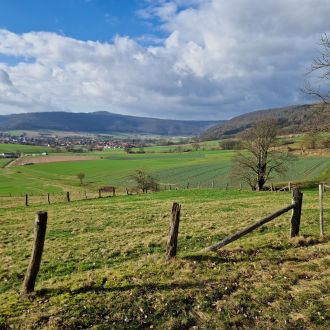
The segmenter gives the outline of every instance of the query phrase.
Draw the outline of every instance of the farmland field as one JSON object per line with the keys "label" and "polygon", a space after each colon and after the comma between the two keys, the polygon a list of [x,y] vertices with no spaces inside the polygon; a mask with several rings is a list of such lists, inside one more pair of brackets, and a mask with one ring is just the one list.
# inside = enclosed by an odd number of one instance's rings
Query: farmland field
{"label": "farmland field", "polygon": [[13,152],[18,152],[18,151],[22,153],[35,153],[48,152],[52,152],[52,149],[48,147],[38,146],[27,145],[17,144],[0,144],[0,153]]}
{"label": "farmland field", "polygon": [[[214,189],[191,189],[94,200],[42,206],[49,213],[49,217],[44,254],[35,292],[29,299],[19,296],[31,249],[35,213],[41,207],[17,208],[8,210],[0,209],[0,328],[10,327],[29,329],[72,329],[93,327],[99,329],[149,328],[159,329],[218,328],[329,329],[330,325],[330,266],[330,193],[325,193],[325,237],[320,240],[318,230],[318,192],[314,190],[304,191],[304,197],[300,238],[289,239],[289,213],[224,248],[217,253],[205,252],[204,248],[269,213],[289,204],[291,200],[290,193],[260,193],[218,190]],[[178,257],[173,262],[164,262],[170,210],[173,200],[182,204]]]}
{"label": "farmland field", "polygon": [[[215,187],[224,187],[228,183],[233,186],[237,187],[239,182],[231,182],[228,176],[231,165],[231,159],[235,153],[234,151],[223,151],[202,150],[193,152],[171,153],[156,152],[141,154],[127,154],[122,151],[113,151],[94,153],[89,154],[103,159],[66,162],[58,163],[36,164],[28,166],[12,166],[8,168],[0,168],[0,196],[26,194],[39,194],[47,192],[80,191],[96,191],[101,185],[114,185],[122,190],[126,187],[130,187],[135,184],[130,177],[136,169],[143,168],[158,178],[161,188],[170,185],[174,187],[186,187],[189,183],[189,187],[211,187],[213,181]],[[327,177],[330,166],[330,156],[306,156],[300,157],[291,165],[290,169],[285,176],[273,178],[273,182],[301,181],[323,179]],[[85,173],[84,185],[80,185],[77,174],[81,172]]]}

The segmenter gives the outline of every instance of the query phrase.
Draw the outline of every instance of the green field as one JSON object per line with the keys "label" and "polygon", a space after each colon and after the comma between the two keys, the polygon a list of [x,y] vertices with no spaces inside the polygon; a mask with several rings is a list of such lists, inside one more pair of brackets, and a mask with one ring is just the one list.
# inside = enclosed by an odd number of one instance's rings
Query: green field
{"label": "green field", "polygon": [[[114,185],[122,190],[126,187],[131,187],[135,185],[130,177],[136,169],[143,168],[157,177],[161,188],[165,188],[165,185],[179,188],[186,187],[188,183],[190,187],[211,187],[213,181],[215,187],[224,188],[228,182],[233,187],[238,187],[239,182],[231,182],[228,176],[234,151],[208,150],[201,150],[192,152],[172,153],[157,152],[141,154],[128,154],[123,151],[109,151],[102,153],[91,153],[103,157],[97,160],[63,162],[31,165],[32,166],[13,166],[6,168],[0,168],[0,196],[26,194],[57,193],[65,191],[96,191],[102,185]],[[292,163],[288,172],[285,176],[272,178],[273,183],[290,181],[323,180],[329,176],[330,162],[330,156],[305,156]],[[81,187],[77,176],[81,172],[85,173],[85,182]]]}
{"label": "green field", "polygon": [[[325,237],[320,240],[318,230],[318,190],[305,191],[301,224],[301,237],[289,240],[289,213],[224,248],[218,253],[205,252],[204,248],[273,211],[291,203],[291,196],[287,193],[260,193],[218,190],[214,189],[195,189],[138,195],[25,208],[0,209],[0,328],[41,329],[76,329],[81,328],[106,329],[228,329],[330,329],[330,217],[330,193],[325,193]],[[49,217],[44,254],[35,294],[28,299],[20,296],[21,285],[30,258],[35,212],[42,208],[48,211]],[[170,263],[164,260],[170,210],[173,201],[181,202],[182,206],[178,257]]]}
{"label": "green field", "polygon": [[38,146],[31,145],[13,144],[0,144],[0,153],[14,153],[18,152],[23,153],[31,153],[52,152],[52,149],[48,147]]}

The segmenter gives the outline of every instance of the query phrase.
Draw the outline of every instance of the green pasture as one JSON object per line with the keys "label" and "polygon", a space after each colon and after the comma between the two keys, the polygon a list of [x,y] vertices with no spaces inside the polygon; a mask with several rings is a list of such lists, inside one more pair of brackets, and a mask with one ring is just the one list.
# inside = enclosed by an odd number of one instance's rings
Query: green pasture
{"label": "green pasture", "polygon": [[[289,239],[290,221],[290,212],[216,252],[207,252],[203,249],[272,212],[291,203],[291,194],[285,193],[225,191],[221,189],[191,189],[66,203],[5,209],[0,209],[0,329],[237,329],[330,329],[330,235],[330,194],[325,193],[325,238],[319,238],[318,211],[318,190],[304,190],[300,237]],[[35,293],[28,297],[19,295],[32,248],[35,213],[41,209],[48,211],[49,216],[44,252]],[[169,263],[165,261],[166,244],[171,207],[174,200],[182,204],[177,258]]]}
{"label": "green pasture", "polygon": [[35,153],[48,152],[46,153],[52,152],[52,149],[48,147],[40,146],[27,145],[17,144],[0,144],[0,153],[14,153],[18,152],[23,153]]}
{"label": "green pasture", "polygon": [[[235,152],[231,151],[212,150],[176,153],[167,153],[159,152],[140,154],[128,154],[121,150],[102,152],[102,157],[97,160],[63,162],[29,165],[31,166],[13,166],[6,168],[0,168],[0,195],[40,194],[44,192],[51,192],[56,193],[66,191],[95,191],[102,185],[113,185],[122,189],[134,186],[131,176],[136,169],[143,168],[158,178],[162,189],[166,186],[179,187],[205,187],[211,187],[213,181],[215,187],[224,188],[228,182],[229,186],[238,187],[239,182],[232,182],[228,176],[231,166],[231,160]],[[330,157],[324,156],[307,156],[298,158],[298,160],[292,163],[288,172],[285,176],[279,176],[272,179],[272,183],[289,181],[296,182],[329,178]],[[85,173],[84,185],[80,185],[77,174],[81,172]]]}

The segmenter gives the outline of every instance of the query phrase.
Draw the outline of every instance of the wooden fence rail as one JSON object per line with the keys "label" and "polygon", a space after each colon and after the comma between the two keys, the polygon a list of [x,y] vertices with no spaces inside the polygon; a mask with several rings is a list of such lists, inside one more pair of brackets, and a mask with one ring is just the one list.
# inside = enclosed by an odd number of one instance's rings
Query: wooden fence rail
{"label": "wooden fence rail", "polygon": [[227,237],[221,241],[213,245],[206,248],[209,251],[214,251],[242,237],[263,225],[271,221],[292,209],[293,211],[291,219],[291,237],[297,236],[299,233],[300,219],[301,215],[302,199],[303,194],[296,188],[294,188],[293,193],[293,199],[292,204],[277,211],[273,213],[251,225],[239,231],[234,234]]}

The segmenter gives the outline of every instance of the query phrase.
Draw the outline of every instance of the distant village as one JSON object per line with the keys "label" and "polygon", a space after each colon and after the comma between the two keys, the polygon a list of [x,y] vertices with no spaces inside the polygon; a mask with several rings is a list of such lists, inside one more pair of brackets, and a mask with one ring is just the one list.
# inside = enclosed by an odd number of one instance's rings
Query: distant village
{"label": "distant village", "polygon": [[124,149],[138,147],[142,147],[146,145],[146,143],[150,144],[153,140],[143,141],[135,139],[114,139],[108,136],[97,135],[93,136],[81,136],[77,135],[61,136],[43,134],[33,137],[23,134],[16,136],[3,132],[0,132],[0,144],[17,144],[17,150],[15,152],[0,154],[0,157],[5,158],[14,158],[20,156],[19,145],[24,145],[43,146],[50,148],[59,152],[63,151],[78,152],[85,152],[94,150],[115,149]]}

